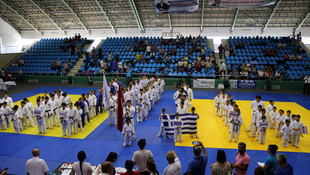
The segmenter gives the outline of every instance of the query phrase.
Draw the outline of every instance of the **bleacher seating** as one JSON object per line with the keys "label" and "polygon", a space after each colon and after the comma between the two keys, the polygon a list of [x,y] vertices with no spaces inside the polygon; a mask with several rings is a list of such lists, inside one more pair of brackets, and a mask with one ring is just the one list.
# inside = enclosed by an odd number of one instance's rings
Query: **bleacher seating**
{"label": "bleacher seating", "polygon": [[[65,38],[53,38],[51,39],[42,39],[29,49],[22,55],[19,57],[24,61],[24,65],[20,67],[16,66],[11,66],[13,65],[7,67],[7,72],[13,74],[17,74],[20,68],[24,74],[31,74],[50,75],[48,74],[55,75],[59,75],[62,73],[64,76],[63,70],[63,66],[66,61],[71,58],[71,62],[69,65],[69,71],[76,62],[79,57],[76,52],[72,56],[69,49],[65,52],[60,49],[61,46],[67,47],[68,43],[65,43]],[[62,62],[62,67],[60,71],[56,70],[51,70],[51,62],[52,60],[56,63],[58,59]],[[82,47],[87,39],[83,37],[79,42]],[[78,41],[74,41],[75,47]],[[83,49],[80,50],[83,52]]]}
{"label": "bleacher seating", "polygon": [[[133,70],[133,75],[143,73],[141,74],[150,75],[166,76],[181,77],[189,76],[196,77],[215,77],[215,73],[214,69],[210,69],[205,72],[205,70],[201,70],[201,72],[192,72],[182,71],[178,70],[176,65],[179,60],[184,56],[188,55],[188,49],[192,47],[190,43],[188,43],[188,37],[185,37],[185,42],[183,46],[177,46],[174,42],[166,45],[160,45],[164,38],[160,37],[139,37],[139,41],[145,40],[147,38],[150,44],[155,45],[157,49],[159,46],[163,48],[166,53],[170,49],[176,49],[177,54],[170,57],[172,59],[169,63],[164,60],[162,62],[158,63],[154,60],[150,58],[150,55],[147,55],[146,52],[140,52],[139,51],[140,55],[145,55],[147,61],[142,63],[135,62],[137,52],[133,51],[132,50],[134,46],[134,37],[119,37],[111,38],[109,37],[104,41],[100,47],[102,50],[102,57],[107,63],[110,68],[112,63],[108,61],[108,55],[110,51],[113,56],[118,52],[119,57],[124,66],[127,59],[130,63],[129,66],[132,72]],[[86,62],[83,66],[79,72],[80,75],[99,75],[101,70],[100,65],[101,59],[98,59],[97,63],[93,66]],[[205,43],[206,51],[206,55],[211,55],[212,49],[208,49],[207,37],[202,37],[201,41],[196,44],[200,46],[203,41]],[[199,52],[193,52],[193,54],[188,56],[189,58],[188,63],[196,62],[197,56],[202,54]],[[108,75],[117,73],[119,75],[123,75],[117,71],[119,70],[107,72],[104,72]],[[131,51],[127,52],[125,48],[127,44],[131,47]],[[158,57],[159,53],[158,51],[154,52],[156,56],[154,57]],[[93,57],[90,57],[90,62],[93,62]],[[170,71],[169,72],[164,69],[169,67]],[[98,49],[97,52],[98,55]]]}
{"label": "bleacher seating", "polygon": [[[254,38],[250,37],[230,37],[229,40],[230,46],[234,49],[236,56],[226,56],[226,62],[228,71],[231,72],[234,66],[235,69],[240,68],[242,63],[248,64],[249,62],[252,66],[254,64],[258,72],[259,70],[263,69],[265,65],[269,63],[274,68],[273,72],[279,71],[284,73],[283,79],[295,80],[299,80],[304,77],[310,72],[309,68],[310,62],[309,56],[305,53],[299,54],[302,56],[302,60],[288,61],[284,61],[284,54],[293,54],[298,47],[292,45],[292,40],[287,37],[269,37],[271,38],[263,37],[259,37],[259,39]],[[277,48],[279,41],[286,44],[286,47],[282,49],[278,49],[278,56],[264,56],[262,52],[264,48],[266,50]],[[236,47],[236,43],[241,43],[242,41],[245,45],[245,48],[239,49]],[[253,79],[257,79],[257,75],[253,75],[252,73],[249,73],[249,77]]]}

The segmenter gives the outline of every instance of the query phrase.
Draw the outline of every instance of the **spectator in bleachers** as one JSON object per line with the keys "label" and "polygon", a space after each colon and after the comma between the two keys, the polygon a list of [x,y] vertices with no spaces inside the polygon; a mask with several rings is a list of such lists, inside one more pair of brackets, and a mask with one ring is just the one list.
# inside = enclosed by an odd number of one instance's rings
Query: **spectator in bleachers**
{"label": "spectator in bleachers", "polygon": [[56,65],[54,61],[55,60],[51,60],[51,70],[56,70]]}
{"label": "spectator in bleachers", "polygon": [[289,55],[289,60],[294,60],[295,58],[295,57],[291,52]]}
{"label": "spectator in bleachers", "polygon": [[213,65],[211,61],[209,59],[206,63],[206,68],[211,68]]}
{"label": "spectator in bleachers", "polygon": [[261,80],[262,80],[264,76],[265,73],[262,68],[258,73],[260,81]]}
{"label": "spectator in bleachers", "polygon": [[225,57],[230,56],[230,52],[228,48],[226,49],[225,50]]}
{"label": "spectator in bleachers", "polygon": [[143,63],[145,63],[146,59],[145,53],[144,55],[143,53],[140,57],[140,61]]}
{"label": "spectator in bleachers", "polygon": [[118,54],[118,52],[115,52],[114,58],[117,62],[121,59],[120,58]]}
{"label": "spectator in bleachers", "polygon": [[229,52],[229,56],[235,56],[236,55],[234,50],[232,49],[234,48],[230,48]]}
{"label": "spectator in bleachers", "polygon": [[224,50],[224,48],[221,43],[219,47],[218,45],[219,55],[220,59],[222,59],[222,57]]}
{"label": "spectator in bleachers", "polygon": [[123,73],[123,64],[120,60],[118,63],[118,69],[119,73]]}
{"label": "spectator in bleachers", "polygon": [[58,60],[57,58],[56,67],[57,65],[57,70],[60,71],[61,69],[62,63],[59,58]]}
{"label": "spectator in bleachers", "polygon": [[103,68],[106,72],[108,68],[107,63],[105,60],[103,60],[100,62],[100,66],[102,70]]}
{"label": "spectator in bleachers", "polygon": [[226,67],[226,63],[223,61],[221,65],[222,67],[220,73],[224,75],[225,77],[227,69]]}
{"label": "spectator in bleachers", "polygon": [[147,45],[146,50],[147,54],[149,55],[151,52],[151,45]]}
{"label": "spectator in bleachers", "polygon": [[289,58],[289,57],[286,52],[285,55],[283,57],[286,62]]}
{"label": "spectator in bleachers", "polygon": [[98,59],[102,59],[102,49],[100,48],[98,48]]}
{"label": "spectator in bleachers", "polygon": [[112,57],[113,57],[111,52],[109,52],[108,57],[108,62],[112,62]]}
{"label": "spectator in bleachers", "polygon": [[300,42],[302,39],[301,35],[301,31],[299,31],[299,33],[297,35],[297,42]]}
{"label": "spectator in bleachers", "polygon": [[125,49],[128,53],[130,51],[130,47],[128,43],[125,48]]}
{"label": "spectator in bleachers", "polygon": [[68,73],[69,71],[69,67],[67,63],[64,63],[64,66],[63,66],[65,73]]}
{"label": "spectator in bleachers", "polygon": [[117,71],[118,65],[117,61],[114,59],[113,58],[112,65],[112,69],[115,73]]}
{"label": "spectator in bleachers", "polygon": [[153,59],[155,58],[155,54],[153,50],[150,54],[150,58]]}
{"label": "spectator in bleachers", "polygon": [[159,55],[164,56],[164,52],[165,53],[162,47],[160,47],[158,51],[159,53]]}
{"label": "spectator in bleachers", "polygon": [[135,62],[138,62],[138,64],[141,60],[141,56],[139,52],[138,52],[136,56],[136,58]]}
{"label": "spectator in bleachers", "polygon": [[156,52],[158,50],[156,46],[157,45],[152,45],[151,50],[152,52]]}
{"label": "spectator in bleachers", "polygon": [[211,58],[209,54],[208,54],[205,59],[206,59],[207,62],[212,60],[211,59]]}
{"label": "spectator in bleachers", "polygon": [[218,65],[219,64],[215,64],[215,68],[214,68],[216,76],[216,79],[220,78],[219,77],[220,69]]}
{"label": "spectator in bleachers", "polygon": [[281,76],[279,71],[277,69],[275,76],[276,81],[277,80],[281,80]]}

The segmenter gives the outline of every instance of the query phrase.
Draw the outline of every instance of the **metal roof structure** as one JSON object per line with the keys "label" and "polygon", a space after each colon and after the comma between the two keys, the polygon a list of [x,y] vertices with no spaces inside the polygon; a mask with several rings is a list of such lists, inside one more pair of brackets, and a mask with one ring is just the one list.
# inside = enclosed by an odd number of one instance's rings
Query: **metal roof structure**
{"label": "metal roof structure", "polygon": [[266,7],[246,8],[222,8],[212,7],[208,5],[208,0],[200,0],[198,12],[194,13],[176,14],[163,14],[155,12],[154,0],[0,0],[0,17],[19,32],[26,31],[35,31],[40,32],[46,30],[57,30],[61,31],[81,29],[88,31],[95,29],[113,29],[116,33],[118,28],[139,28],[142,33],[147,28],[166,27],[173,31],[173,27],[196,27],[202,30],[205,27],[229,27],[232,31],[237,27],[252,27],[261,28],[262,31],[268,30],[268,27],[290,27],[298,29],[301,27],[310,27],[310,0],[278,0],[274,5]]}

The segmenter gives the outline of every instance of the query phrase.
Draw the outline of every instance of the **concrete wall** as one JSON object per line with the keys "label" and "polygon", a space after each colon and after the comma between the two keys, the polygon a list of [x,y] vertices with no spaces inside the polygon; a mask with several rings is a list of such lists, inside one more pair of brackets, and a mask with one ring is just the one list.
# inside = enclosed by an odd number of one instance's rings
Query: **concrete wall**
{"label": "concrete wall", "polygon": [[0,46],[1,48],[0,53],[12,53],[21,52],[22,48],[22,38],[20,34],[12,27],[6,22],[2,19],[0,18],[0,40]]}
{"label": "concrete wall", "polygon": [[19,55],[21,54],[18,53],[15,53],[11,54],[0,54],[0,69],[4,68],[8,63]]}

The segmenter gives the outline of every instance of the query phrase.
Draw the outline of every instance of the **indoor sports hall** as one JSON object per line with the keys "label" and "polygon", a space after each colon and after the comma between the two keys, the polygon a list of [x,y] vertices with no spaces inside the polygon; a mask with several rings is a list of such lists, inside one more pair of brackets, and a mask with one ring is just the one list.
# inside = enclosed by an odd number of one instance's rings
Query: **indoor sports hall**
{"label": "indoor sports hall", "polygon": [[[224,172],[239,175],[238,166],[245,166],[245,174],[266,174],[271,171],[267,161],[272,155],[267,150],[269,145],[277,145],[277,150],[273,157],[275,170],[272,174],[283,174],[306,175],[310,170],[310,138],[307,127],[310,126],[310,1],[304,0],[187,0],[26,0],[0,0],[0,66],[1,70],[0,89],[0,175],[9,174],[33,174],[38,170],[42,174],[81,174],[79,168],[75,171],[74,163],[79,161],[77,155],[83,150],[86,155],[85,161],[91,165],[91,174],[118,174],[127,172],[125,165],[126,160],[134,161],[133,154],[140,149],[137,142],[144,138],[146,142],[145,149],[152,151],[151,165],[155,165],[156,173],[148,166],[146,161],[141,163],[145,169],[138,174],[216,174],[215,165],[219,165],[218,150],[224,151],[229,169],[222,168]],[[38,156],[33,156],[35,148],[40,150],[39,158],[44,160],[48,168],[43,170],[28,163]],[[246,152],[250,160],[247,164],[235,160],[242,154],[238,148],[242,143],[246,143]],[[112,152],[117,154],[110,172],[106,172],[107,157]],[[195,158],[194,152],[196,148],[207,151],[207,162],[200,160],[201,156]],[[177,131],[181,131],[182,139],[175,141]],[[174,166],[182,168],[173,173],[168,169]],[[232,132],[240,132],[239,137],[230,138]],[[169,153],[173,153],[173,162],[168,162]],[[181,125],[176,120],[176,114],[180,114]],[[286,156],[286,163],[280,162],[281,156]],[[256,140],[265,135],[264,143]],[[136,165],[132,169],[139,171],[141,165]],[[258,109],[260,104],[267,114]],[[194,159],[199,161],[193,169]],[[280,110],[284,111],[283,116],[279,114]],[[161,128],[164,133],[159,137]],[[224,120],[227,116],[227,127]],[[254,125],[249,132],[250,124]],[[192,106],[196,110],[192,114]]]}

